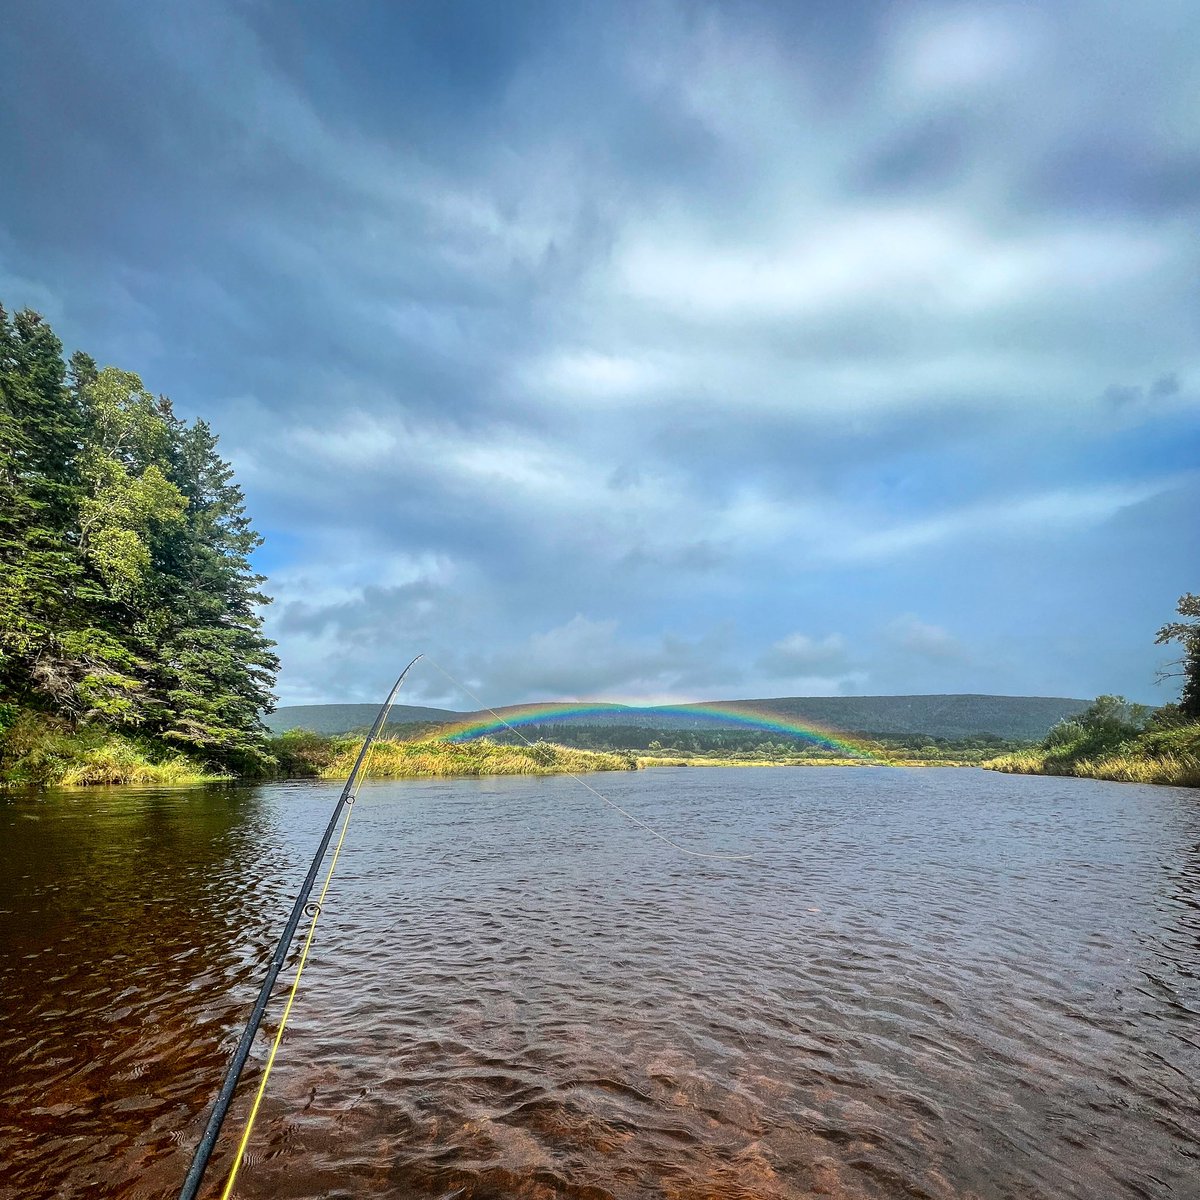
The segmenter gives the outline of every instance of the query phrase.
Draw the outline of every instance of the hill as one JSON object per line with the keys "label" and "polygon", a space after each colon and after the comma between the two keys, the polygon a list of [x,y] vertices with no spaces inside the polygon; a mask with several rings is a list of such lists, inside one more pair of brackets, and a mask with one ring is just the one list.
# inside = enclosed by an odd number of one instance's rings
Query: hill
{"label": "hill", "polygon": [[[338,734],[371,727],[379,709],[379,704],[324,704],[281,707],[263,718],[265,724],[274,734],[293,729],[302,729],[325,734]],[[423,723],[443,724],[460,720],[463,714],[444,709],[396,704],[392,709],[388,724],[389,728],[396,725]]]}
{"label": "hill", "polygon": [[[734,702],[764,710],[799,723],[810,721],[849,733],[886,736],[922,735],[952,739],[987,733],[1011,740],[1039,740],[1059,720],[1085,710],[1089,701],[1070,698],[961,694],[957,695],[931,695],[781,698]],[[698,710],[712,706],[697,705]]]}
{"label": "hill", "polygon": [[[712,728],[712,720],[704,714],[714,709],[751,708],[789,722],[818,725],[847,733],[896,737],[917,736],[953,739],[988,733],[1007,740],[1037,741],[1059,720],[1083,711],[1089,702],[1073,698],[970,695],[795,697],[711,702],[672,708],[611,705],[585,719],[591,725],[615,725],[664,730]],[[285,706],[264,719],[274,732],[298,728],[324,733],[341,733],[368,727],[379,709],[371,704]],[[417,706],[395,705],[388,726],[456,722],[489,715]],[[553,723],[555,711],[578,712],[578,705],[546,705],[545,726]],[[502,715],[526,709],[509,707],[495,710]],[[573,725],[585,720],[574,715]]]}

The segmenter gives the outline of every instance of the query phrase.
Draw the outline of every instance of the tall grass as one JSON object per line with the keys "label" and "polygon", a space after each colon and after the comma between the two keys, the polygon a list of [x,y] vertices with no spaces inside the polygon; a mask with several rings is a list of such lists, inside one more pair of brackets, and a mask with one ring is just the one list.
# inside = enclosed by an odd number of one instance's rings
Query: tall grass
{"label": "tall grass", "polygon": [[1072,731],[1062,731],[1048,738],[1040,748],[1002,755],[982,765],[999,772],[1082,777],[1115,781],[1191,787],[1200,787],[1200,724],[1186,724],[1167,728],[1150,729],[1125,738],[1116,746],[1097,747],[1082,736],[1066,736]]}
{"label": "tall grass", "polygon": [[69,766],[55,782],[60,786],[122,785],[135,784],[181,785],[205,782],[228,777],[207,772],[204,767],[179,754],[167,756],[161,761],[150,761],[138,748],[123,740],[113,740],[84,753],[82,759]]}
{"label": "tall grass", "polygon": [[[502,745],[483,738],[460,743],[437,740],[408,741],[381,739],[375,743],[366,765],[366,776],[372,778],[416,778],[494,775],[542,775],[636,769],[637,761],[632,755],[579,750],[542,742],[527,746]],[[346,778],[352,768],[362,743],[360,739],[337,742],[335,755],[319,771],[326,778]]]}
{"label": "tall grass", "polygon": [[[887,761],[829,755],[825,756],[764,757],[709,754],[697,752],[664,751],[656,754],[638,754],[638,762],[642,766],[755,767],[833,766],[846,767],[897,765]],[[924,762],[906,762],[902,765],[930,765]],[[958,765],[939,763],[935,765]]]}
{"label": "tall grass", "polygon": [[182,785],[222,778],[181,754],[140,739],[134,739],[90,726],[73,728],[64,721],[48,714],[21,712],[4,731],[0,744],[0,782],[19,785],[68,786],[143,784]]}

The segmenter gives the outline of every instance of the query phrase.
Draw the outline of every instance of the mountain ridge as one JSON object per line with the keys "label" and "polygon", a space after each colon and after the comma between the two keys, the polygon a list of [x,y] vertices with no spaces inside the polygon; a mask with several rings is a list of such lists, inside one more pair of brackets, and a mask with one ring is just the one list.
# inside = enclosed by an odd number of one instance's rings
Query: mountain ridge
{"label": "mountain ridge", "polygon": [[[1065,697],[1011,696],[970,693],[869,696],[793,697],[708,701],[676,706],[646,706],[606,704],[603,711],[569,720],[600,725],[624,725],[669,730],[713,727],[712,710],[749,708],[785,723],[809,724],[846,734],[954,738],[990,733],[1006,739],[1035,741],[1043,737],[1052,725],[1083,710],[1090,701]],[[263,719],[276,734],[293,728],[328,734],[347,733],[370,726],[379,708],[374,703],[284,706]],[[488,720],[491,713],[397,704],[393,707],[389,726],[449,724]],[[554,724],[556,711],[577,714],[582,702],[548,702],[544,705],[508,705],[493,710],[501,716],[539,706],[548,710],[541,726]]]}

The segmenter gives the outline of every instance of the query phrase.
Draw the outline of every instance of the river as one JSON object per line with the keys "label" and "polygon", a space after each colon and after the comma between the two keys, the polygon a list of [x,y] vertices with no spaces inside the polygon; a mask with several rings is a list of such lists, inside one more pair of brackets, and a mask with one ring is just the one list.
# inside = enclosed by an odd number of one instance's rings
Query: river
{"label": "river", "polygon": [[[675,769],[589,777],[604,794],[688,848],[752,857],[723,863],[680,856],[564,777],[367,783],[362,790],[237,1192],[238,1197],[634,1198],[763,1200],[776,1197],[1198,1198],[1200,1188],[1200,795],[1190,791],[957,770],[862,768]],[[270,952],[339,789],[308,783],[172,791],[116,789],[0,799],[0,1199],[174,1196]],[[243,1083],[205,1193],[218,1194],[252,1090]],[[247,1081],[255,1083],[282,1004],[273,1003]]]}

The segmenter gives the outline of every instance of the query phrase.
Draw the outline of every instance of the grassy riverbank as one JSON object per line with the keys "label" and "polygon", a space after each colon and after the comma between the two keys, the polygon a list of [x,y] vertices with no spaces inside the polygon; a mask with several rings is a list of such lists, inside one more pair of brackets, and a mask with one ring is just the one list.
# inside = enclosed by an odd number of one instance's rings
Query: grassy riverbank
{"label": "grassy riverbank", "polygon": [[0,783],[18,786],[81,786],[138,784],[181,785],[196,784],[230,777],[149,739],[123,736],[97,727],[72,728],[67,723],[42,714],[22,713],[3,733],[0,743]]}
{"label": "grassy riverbank", "polygon": [[[543,775],[637,769],[635,756],[573,749],[545,742],[519,746],[502,745],[484,738],[462,743],[437,740],[408,741],[381,739],[374,744],[366,765],[366,778],[422,778],[495,775]],[[341,779],[348,776],[361,745],[361,739],[339,739],[333,757],[321,766],[319,773],[324,778]]]}
{"label": "grassy riverbank", "polygon": [[[56,719],[25,715],[0,739],[0,782],[15,786],[60,787],[143,784],[182,786],[236,778],[146,739],[133,739],[90,727],[73,729]],[[637,758],[631,754],[592,752],[540,742],[530,746],[508,746],[481,739],[461,744],[431,739],[413,741],[382,739],[375,744],[367,764],[367,778],[420,778],[496,775],[542,775],[637,769]],[[361,737],[330,737],[298,730],[270,740],[267,747],[273,765],[255,766],[249,778],[347,778],[362,744]]]}
{"label": "grassy riverbank", "polygon": [[665,752],[661,754],[638,755],[638,765],[643,768],[688,766],[697,767],[777,767],[800,766],[861,766],[880,765],[867,760],[847,757],[766,757],[709,755],[701,753],[681,753]]}
{"label": "grassy riverbank", "polygon": [[[427,736],[380,740],[368,768],[372,777],[425,777],[490,774],[542,774],[664,766],[864,766],[879,765],[929,767],[977,765],[995,753],[995,747],[881,747],[875,761],[825,753],[787,755],[774,746],[770,752],[726,753],[667,747],[651,752],[625,749],[591,750],[542,741],[533,745],[484,739],[456,744]],[[269,749],[279,762],[280,775],[335,778],[347,776],[361,743],[361,737],[329,735],[294,729],[271,740]]]}
{"label": "grassy riverbank", "polygon": [[725,754],[664,749],[654,753],[637,755],[641,767],[666,766],[774,767],[781,766],[869,766],[948,767],[978,766],[994,755],[994,750],[986,751],[974,749],[960,750],[887,748],[881,746],[872,758],[844,756],[830,753],[789,755],[777,752],[769,754]]}
{"label": "grassy riverbank", "polygon": [[1160,756],[1129,754],[1110,755],[1099,758],[1068,761],[1040,750],[1004,755],[984,765],[986,769],[1007,773],[1071,776],[1103,780],[1191,787],[1200,787],[1200,757],[1181,758],[1169,754]]}
{"label": "grassy riverbank", "polygon": [[[459,743],[430,738],[415,739],[385,738],[376,741],[366,764],[365,778],[426,778],[495,775],[543,775],[637,769],[636,757],[628,754],[591,752],[540,742],[533,745],[510,746],[483,739]],[[269,749],[278,762],[277,774],[286,777],[316,777],[330,779],[346,779],[362,746],[362,736],[331,736],[295,729],[270,740]]]}
{"label": "grassy riverbank", "polygon": [[1086,718],[1059,724],[1039,747],[999,756],[983,764],[987,769],[1008,773],[1070,776],[1115,781],[1191,787],[1200,787],[1200,722],[1170,723],[1167,719],[1138,728],[1113,719],[1093,716],[1090,720]]}
{"label": "grassy riverbank", "polygon": [[728,767],[862,767],[881,766],[904,767],[960,767],[981,765],[976,761],[947,758],[891,757],[873,759],[832,756],[761,757],[733,756],[709,756],[702,754],[680,755],[638,755],[639,766],[646,768],[662,766]]}
{"label": "grassy riverbank", "polygon": [[[651,753],[629,750],[586,750],[543,741],[530,745],[487,739],[456,743],[428,737],[413,739],[395,738],[378,741],[368,764],[368,777],[386,778],[500,774],[551,774],[569,772],[623,770],[661,766],[863,766],[880,765],[930,767],[978,765],[990,752],[975,748],[951,752],[930,747],[919,750],[899,747],[881,751],[876,761],[832,754],[785,755],[780,753],[716,753],[667,748]],[[272,739],[269,750],[279,760],[279,774],[294,777],[344,778],[349,773],[362,742],[360,737],[337,737],[295,729]]]}

